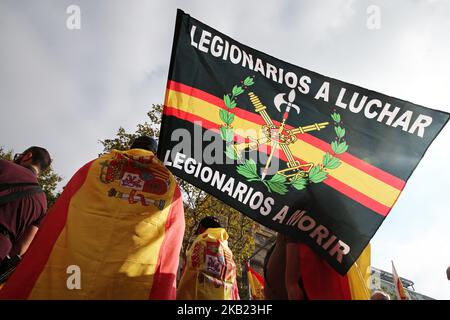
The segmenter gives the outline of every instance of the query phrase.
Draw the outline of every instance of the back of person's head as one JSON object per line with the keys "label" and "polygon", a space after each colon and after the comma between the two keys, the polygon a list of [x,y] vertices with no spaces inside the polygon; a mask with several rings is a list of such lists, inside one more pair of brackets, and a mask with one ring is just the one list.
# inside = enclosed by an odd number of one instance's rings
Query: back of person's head
{"label": "back of person's head", "polygon": [[156,140],[149,136],[143,135],[141,136],[140,136],[135,139],[130,147],[130,149],[142,149],[156,153],[157,151],[157,144]]}
{"label": "back of person's head", "polygon": [[213,216],[207,216],[200,221],[197,229],[196,234],[199,234],[203,232],[207,229],[212,228],[221,228],[221,224],[218,218]]}
{"label": "back of person's head", "polygon": [[450,280],[450,266],[449,266],[446,271],[448,280]]}
{"label": "back of person's head", "polygon": [[370,299],[371,300],[390,300],[390,296],[386,293],[381,291],[375,291],[372,295]]}
{"label": "back of person's head", "polygon": [[51,162],[52,161],[49,153],[45,148],[34,146],[32,146],[24,151],[22,154],[25,155],[28,153],[32,153],[31,164],[37,166],[38,166],[41,172],[46,170],[50,166]]}

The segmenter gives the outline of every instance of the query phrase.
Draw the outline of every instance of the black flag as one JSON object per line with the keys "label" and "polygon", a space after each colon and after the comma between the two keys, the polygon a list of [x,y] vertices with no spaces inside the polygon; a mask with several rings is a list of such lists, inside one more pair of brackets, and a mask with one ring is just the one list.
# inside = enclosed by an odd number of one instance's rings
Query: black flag
{"label": "black flag", "polygon": [[164,110],[158,154],[174,174],[211,194],[258,222],[272,229],[303,241],[329,262],[339,273],[345,274],[367,245],[397,200],[408,179],[430,145],[449,119],[449,114],[434,110],[321,75],[312,71],[287,63],[244,45],[178,10]]}

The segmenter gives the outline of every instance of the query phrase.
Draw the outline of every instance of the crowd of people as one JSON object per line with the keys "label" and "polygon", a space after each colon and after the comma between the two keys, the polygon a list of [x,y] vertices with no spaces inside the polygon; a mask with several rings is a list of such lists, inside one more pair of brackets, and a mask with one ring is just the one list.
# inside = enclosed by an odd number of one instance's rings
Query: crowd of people
{"label": "crowd of people", "polygon": [[[229,236],[218,219],[211,214],[200,221],[195,233],[196,237],[188,249],[181,268],[179,266],[185,223],[182,195],[174,177],[156,156],[157,143],[153,138],[142,136],[135,139],[128,151],[113,150],[85,164],[71,179],[48,214],[45,194],[38,183],[38,176],[50,166],[51,158],[48,151],[40,147],[31,147],[14,157],[13,161],[0,160],[0,287],[0,299],[132,299],[235,300],[239,299],[235,261],[227,241]],[[389,300],[388,294],[378,291],[371,296],[359,269],[352,279],[352,269],[346,277],[339,275],[302,243],[278,234],[275,244],[268,252],[264,264],[264,299],[360,299]],[[81,281],[78,286],[69,286],[69,266],[79,267]],[[365,262],[361,260],[359,267],[363,267]],[[446,273],[450,280],[450,267]],[[366,258],[371,255],[368,247]]]}

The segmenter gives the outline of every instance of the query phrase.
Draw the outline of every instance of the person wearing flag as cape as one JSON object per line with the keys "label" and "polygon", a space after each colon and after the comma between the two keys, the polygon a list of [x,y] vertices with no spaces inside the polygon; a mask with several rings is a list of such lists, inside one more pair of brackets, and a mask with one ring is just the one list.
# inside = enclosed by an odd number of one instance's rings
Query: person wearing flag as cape
{"label": "person wearing flag as cape", "polygon": [[177,292],[177,299],[182,300],[239,300],[236,278],[236,267],[231,250],[228,246],[228,235],[216,217],[209,216],[202,219],[199,224],[196,233],[197,237],[189,249]]}
{"label": "person wearing flag as cape", "polygon": [[148,136],[142,136],[135,139],[129,150],[123,151],[113,150],[84,165],[71,179],[53,207],[21,263],[0,292],[0,299],[176,299],[176,275],[185,225],[181,193],[174,177],[155,155],[157,146],[156,141]]}

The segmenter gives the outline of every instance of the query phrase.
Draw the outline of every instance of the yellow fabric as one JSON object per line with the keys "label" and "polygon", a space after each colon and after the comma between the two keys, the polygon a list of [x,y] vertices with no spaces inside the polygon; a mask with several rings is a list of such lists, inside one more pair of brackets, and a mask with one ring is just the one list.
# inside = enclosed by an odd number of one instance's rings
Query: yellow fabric
{"label": "yellow fabric", "polygon": [[[30,295],[30,299],[148,299],[152,285],[160,247],[164,238],[166,221],[170,209],[170,205],[176,186],[174,178],[158,159],[150,152],[138,148],[123,152],[114,150],[94,161],[89,170],[85,183],[71,199],[66,224],[55,245],[46,265]],[[68,274],[67,269],[70,265],[78,266],[81,278],[81,289],[68,289],[68,284],[76,282],[74,273]],[[136,170],[147,174],[144,180],[136,176]],[[141,201],[155,201],[159,202],[145,204]],[[164,203],[163,209],[156,207]],[[165,182],[167,189],[163,188]]]}
{"label": "yellow fabric", "polygon": [[198,236],[188,251],[187,256],[185,269],[181,278],[177,292],[177,299],[182,300],[229,300],[233,299],[233,289],[236,279],[236,266],[233,260],[233,255],[227,244],[228,235],[224,228],[210,228]]}
{"label": "yellow fabric", "polygon": [[347,274],[348,278],[350,293],[351,291],[352,300],[370,300],[370,290],[369,286],[370,278],[371,252],[370,243],[363,251],[352,267],[350,269]]}

